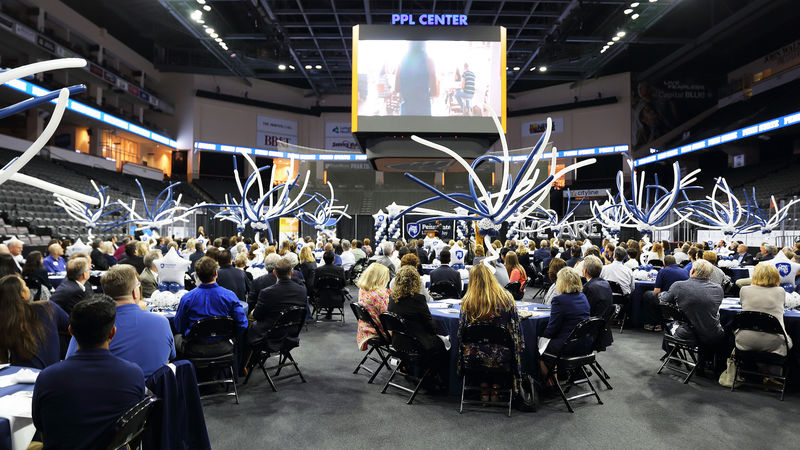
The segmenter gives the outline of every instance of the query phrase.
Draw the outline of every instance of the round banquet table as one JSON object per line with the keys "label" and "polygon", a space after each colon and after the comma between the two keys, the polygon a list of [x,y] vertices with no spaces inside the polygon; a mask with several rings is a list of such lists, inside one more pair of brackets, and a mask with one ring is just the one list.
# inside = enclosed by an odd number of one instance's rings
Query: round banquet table
{"label": "round banquet table", "polygon": [[647,280],[636,280],[634,289],[631,293],[631,298],[629,316],[628,320],[631,327],[636,328],[642,328],[644,324],[644,320],[641,306],[643,293],[654,288],[655,282]]}
{"label": "round banquet table", "polygon": [[[0,450],[12,450],[26,449],[30,443],[35,433],[35,429],[31,418],[21,417],[10,417],[0,408]],[[14,384],[12,385],[0,388],[0,398],[22,391],[33,391],[34,384]],[[0,370],[0,376],[10,375],[24,368],[23,367],[13,366],[8,366]],[[39,369],[29,369],[39,373]]]}
{"label": "round banquet table", "polygon": [[[448,356],[450,360],[449,365],[449,394],[454,395],[460,395],[461,389],[461,379],[457,373],[457,365],[459,354],[458,330],[459,324],[460,300],[443,300],[439,302],[432,302],[428,304],[432,316],[438,327],[440,335],[449,335],[451,346]],[[516,302],[518,310],[531,311],[534,315],[525,319],[520,318],[520,325],[525,347],[522,356],[523,371],[534,376],[538,373],[538,337],[546,329],[550,314],[549,307],[542,304],[526,302]],[[446,308],[435,307],[439,305],[446,305]]]}
{"label": "round banquet table", "polygon": [[[797,350],[800,345],[800,311],[792,309],[784,312],[784,324],[786,332],[793,342],[793,346],[789,353],[792,363],[789,370],[790,382],[789,388],[796,390],[800,381],[800,352]],[[725,298],[719,310],[720,316],[720,323],[727,331],[732,324],[737,313],[742,311],[738,298]],[[731,339],[728,352],[728,356],[733,348],[733,341]]]}
{"label": "round banquet table", "polygon": [[740,279],[747,278],[751,278],[752,265],[750,268],[746,267],[734,267],[730,268],[730,276],[733,283]]}

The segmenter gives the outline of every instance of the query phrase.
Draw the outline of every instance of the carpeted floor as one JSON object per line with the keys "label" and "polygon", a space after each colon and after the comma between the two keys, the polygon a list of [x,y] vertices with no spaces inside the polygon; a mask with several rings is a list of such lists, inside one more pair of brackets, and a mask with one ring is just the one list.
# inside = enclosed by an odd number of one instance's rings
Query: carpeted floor
{"label": "carpeted floor", "polygon": [[601,406],[591,397],[577,401],[574,415],[568,412],[560,398],[547,399],[534,414],[514,410],[510,419],[499,408],[485,408],[459,415],[457,397],[419,395],[413,405],[406,405],[407,394],[391,389],[383,395],[379,392],[389,373],[383,371],[372,385],[367,384],[368,373],[351,373],[362,355],[355,345],[355,320],[347,309],[346,324],[322,323],[311,325],[301,336],[301,346],[293,352],[308,382],[303,384],[297,377],[277,382],[278,392],[273,393],[261,372],[254,373],[248,385],[240,387],[240,405],[229,399],[208,399],[203,406],[213,449],[330,448],[510,448],[514,447],[561,448],[766,448],[795,447],[797,441],[788,419],[800,413],[800,395],[792,393],[781,403],[776,394],[750,389],[731,392],[709,379],[696,377],[687,385],[667,372],[657,375],[660,353],[660,334],[634,330],[615,335],[615,344],[599,358],[611,376],[612,390],[600,389]]}

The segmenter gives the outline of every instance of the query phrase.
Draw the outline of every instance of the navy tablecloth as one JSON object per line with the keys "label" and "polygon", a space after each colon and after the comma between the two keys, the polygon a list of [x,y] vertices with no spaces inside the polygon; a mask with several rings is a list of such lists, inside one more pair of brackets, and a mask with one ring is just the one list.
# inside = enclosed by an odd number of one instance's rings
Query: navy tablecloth
{"label": "navy tablecloth", "polygon": [[644,320],[641,305],[643,292],[654,289],[655,281],[646,281],[636,280],[634,289],[631,294],[631,299],[630,310],[628,316],[628,322],[627,326],[635,328],[642,328],[644,324]]}
{"label": "navy tablecloth", "polygon": [[[12,450],[12,445],[10,423],[8,419],[0,417],[0,450]],[[34,385],[32,384],[18,384],[0,388],[0,397],[13,394],[20,391],[33,391]],[[24,367],[13,366],[9,366],[3,369],[0,369],[0,376],[5,376],[15,373]],[[40,370],[34,369],[30,369],[37,372]]]}
{"label": "navy tablecloth", "polygon": [[[528,302],[517,302],[518,310],[532,310],[537,316],[525,319],[521,319],[520,326],[525,346],[522,358],[523,371],[532,375],[538,374],[538,337],[545,329],[549,320],[549,310],[535,311],[535,307],[548,308],[542,304],[532,304]],[[459,323],[459,314],[455,312],[447,312],[441,309],[431,308],[431,315],[438,326],[440,334],[450,336],[451,348],[449,352],[449,394],[454,395],[460,395],[461,389],[461,380],[457,373],[457,363],[459,355],[458,329]],[[454,304],[450,309],[460,310],[460,304]]]}

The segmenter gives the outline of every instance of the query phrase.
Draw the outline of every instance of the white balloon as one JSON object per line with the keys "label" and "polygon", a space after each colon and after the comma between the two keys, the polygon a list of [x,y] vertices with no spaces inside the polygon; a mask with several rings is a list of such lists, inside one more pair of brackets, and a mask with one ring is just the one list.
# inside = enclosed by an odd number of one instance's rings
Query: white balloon
{"label": "white balloon", "polygon": [[184,274],[192,263],[188,260],[183,258],[178,254],[174,248],[171,248],[167,254],[160,259],[154,261],[158,270],[159,281],[164,282],[172,282],[180,284],[182,287],[184,284]]}

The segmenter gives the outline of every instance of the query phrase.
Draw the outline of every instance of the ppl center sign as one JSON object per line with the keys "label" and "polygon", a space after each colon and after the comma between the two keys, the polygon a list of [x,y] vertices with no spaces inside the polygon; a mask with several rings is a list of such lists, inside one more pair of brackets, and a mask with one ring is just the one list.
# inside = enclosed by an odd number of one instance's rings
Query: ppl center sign
{"label": "ppl center sign", "polygon": [[412,25],[435,26],[468,26],[467,15],[459,14],[420,14],[415,16],[414,14],[392,14],[391,19],[391,25]]}

